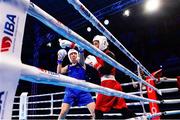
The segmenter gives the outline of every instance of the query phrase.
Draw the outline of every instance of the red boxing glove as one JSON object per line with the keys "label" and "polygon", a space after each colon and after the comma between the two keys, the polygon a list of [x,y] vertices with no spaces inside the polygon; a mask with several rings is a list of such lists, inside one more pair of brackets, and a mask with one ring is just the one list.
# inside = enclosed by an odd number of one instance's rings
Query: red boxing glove
{"label": "red boxing glove", "polygon": [[88,55],[85,60],[85,63],[89,65],[98,70],[102,65],[99,63],[98,63],[97,59],[93,56],[92,55]]}

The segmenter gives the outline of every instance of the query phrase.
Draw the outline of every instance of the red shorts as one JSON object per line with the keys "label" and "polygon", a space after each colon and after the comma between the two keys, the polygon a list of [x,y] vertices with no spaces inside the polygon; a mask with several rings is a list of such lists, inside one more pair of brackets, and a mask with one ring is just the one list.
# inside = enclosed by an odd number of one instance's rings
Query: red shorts
{"label": "red shorts", "polygon": [[[106,112],[110,111],[111,107],[112,108],[118,109],[127,108],[126,102],[125,102],[124,98],[121,98],[113,96],[109,96],[101,94],[98,94],[96,101],[96,108],[94,109],[99,110],[103,111],[101,112]],[[101,82],[101,86],[109,88],[120,91],[122,91],[122,87],[121,86],[117,81],[113,80],[106,80]]]}

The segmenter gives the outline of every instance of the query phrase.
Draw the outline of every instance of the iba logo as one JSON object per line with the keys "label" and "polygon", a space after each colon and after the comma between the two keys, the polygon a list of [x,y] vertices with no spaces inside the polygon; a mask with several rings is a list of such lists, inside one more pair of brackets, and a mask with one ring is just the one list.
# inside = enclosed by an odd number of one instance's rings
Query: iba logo
{"label": "iba logo", "polygon": [[7,14],[6,17],[6,21],[4,27],[4,29],[3,33],[4,33],[1,42],[2,40],[1,47],[1,52],[5,52],[9,51],[10,48],[12,44],[12,40],[14,35],[15,26],[15,22],[16,16],[14,15]]}

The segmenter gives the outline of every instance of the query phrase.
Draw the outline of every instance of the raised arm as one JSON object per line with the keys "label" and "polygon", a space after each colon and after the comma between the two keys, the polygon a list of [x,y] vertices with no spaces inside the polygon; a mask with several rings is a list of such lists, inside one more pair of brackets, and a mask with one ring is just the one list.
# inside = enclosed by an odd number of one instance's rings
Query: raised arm
{"label": "raised arm", "polygon": [[83,66],[84,66],[85,69],[85,64],[84,60],[85,62],[84,53],[84,49],[80,47],[80,46],[76,44],[77,49],[78,47],[79,57],[79,63]]}
{"label": "raised arm", "polygon": [[62,64],[63,60],[67,54],[66,50],[64,49],[60,49],[57,54],[58,58],[57,63],[57,73],[59,73],[63,74],[67,72],[67,67],[69,66],[62,67]]}

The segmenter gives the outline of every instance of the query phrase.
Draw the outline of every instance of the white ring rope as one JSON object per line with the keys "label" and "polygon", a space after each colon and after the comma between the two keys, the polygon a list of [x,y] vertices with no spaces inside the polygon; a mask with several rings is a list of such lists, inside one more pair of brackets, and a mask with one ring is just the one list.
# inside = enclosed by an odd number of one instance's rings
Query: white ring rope
{"label": "white ring rope", "polygon": [[169,115],[180,114],[180,110],[173,110],[171,111],[166,111],[153,114],[147,116],[147,118],[152,118],[158,116],[165,115]]}
{"label": "white ring rope", "polygon": [[[47,103],[51,103],[51,101],[56,102],[62,102],[62,99],[58,100],[54,100],[52,97],[51,100],[36,101],[34,102],[26,102],[29,104],[27,105],[32,104],[40,104]],[[180,99],[172,99],[170,100],[166,99],[168,100],[163,100],[162,103],[165,104],[169,104],[180,103]],[[39,96],[44,97],[57,95],[59,94],[55,93],[49,93],[51,94],[46,94],[38,95],[39,98]],[[140,102],[130,102],[132,103],[127,103],[128,107],[129,106],[136,105],[134,106],[140,105]],[[162,89],[161,88],[163,94],[164,93],[169,93],[167,91],[170,90],[172,92],[176,92],[178,91],[173,91],[170,89]],[[77,107],[72,107],[72,109],[79,108],[85,108],[85,106],[79,107],[75,106]],[[30,96],[26,96],[28,97],[28,99],[33,97],[37,97],[34,95]],[[133,93],[127,93],[130,94],[139,94],[137,93],[131,92]],[[149,102],[144,102],[144,104],[149,104]],[[17,102],[15,103],[13,104],[20,104]],[[56,108],[52,108],[54,109],[58,109],[60,107]],[[165,92],[163,92],[163,90],[165,90]],[[63,95],[61,93],[59,95]],[[95,96],[92,97],[95,98]],[[145,90],[144,93],[146,92]],[[40,109],[42,109],[41,107]]]}
{"label": "white ring rope", "polygon": [[[44,97],[48,96],[50,97],[52,95],[61,95],[65,93],[63,92],[58,92],[56,93],[44,94],[38,95],[34,95],[28,96],[28,100],[29,98],[38,97]],[[168,88],[164,89],[161,89],[159,90],[163,93],[167,93],[176,92],[178,91],[178,88]],[[164,105],[165,104],[168,104],[179,103],[180,101],[179,99],[174,99],[176,100],[163,100]],[[28,104],[36,104],[45,103],[49,103],[53,100],[46,100],[47,101],[40,101],[32,102],[28,102]],[[140,103],[138,102],[134,102],[132,103],[127,103],[128,106],[135,105],[140,105]],[[140,92],[130,92],[132,93],[128,93],[126,94],[131,94],[135,95],[136,94],[140,94]],[[61,100],[54,100],[52,101],[55,102],[62,102],[62,98]],[[146,94],[147,92],[148,91],[143,91],[143,94]],[[14,102],[14,104],[18,105],[19,104],[18,102]],[[144,102],[144,104],[148,104],[150,102]],[[72,107],[72,109],[75,108],[79,108],[77,107]],[[16,98],[21,98],[18,96],[16,96]],[[19,110],[15,110],[15,109],[12,111],[17,111]],[[95,98],[95,96],[92,97]]]}
{"label": "white ring rope", "polygon": [[[169,82],[177,82],[177,78],[173,78],[161,77],[160,80],[160,82],[166,82],[164,83]],[[130,82],[128,83],[124,83],[120,85],[125,86],[127,86],[135,84],[138,84],[140,82],[132,82],[134,83]]]}
{"label": "white ring rope", "polygon": [[[44,72],[39,69],[38,68],[23,64],[18,61],[19,62],[10,62],[10,59],[5,56],[2,56],[5,58],[1,60],[2,67],[3,66],[7,66],[11,68],[17,68],[21,70],[21,79],[37,83],[42,83],[55,85],[62,86],[70,87],[79,89],[90,92],[98,92],[106,95],[113,96],[122,97],[128,99],[140,100],[145,101],[160,103],[160,101],[154,100],[133,95],[129,95],[123,92],[110,89],[90,83],[83,81],[78,80],[67,76],[62,75],[58,75],[55,73],[48,71]],[[112,61],[121,67],[121,65],[101,51],[96,48],[91,44],[84,39],[82,37],[75,33],[67,27],[65,26],[54,18],[32,3],[30,5],[29,3],[29,8],[28,12],[46,25],[48,26],[57,32],[72,40],[74,40],[75,43],[78,42],[88,49],[90,51],[93,53],[98,53],[99,50],[99,57],[103,58],[107,58],[109,60],[113,60],[108,62],[112,63]],[[154,87],[149,84],[145,82],[148,86],[154,88]],[[21,3],[25,6],[28,5],[25,3]],[[127,70],[122,67],[123,69],[121,70]],[[81,40],[84,42],[79,42]],[[133,74],[138,78],[134,73]],[[83,44],[86,43],[88,44]],[[89,47],[91,46],[92,48]]]}
{"label": "white ring rope", "polygon": [[163,100],[163,104],[171,104],[180,103],[180,99],[172,99],[174,100],[170,99],[172,100]]}
{"label": "white ring rope", "polygon": [[[145,116],[144,113],[137,113],[135,114],[141,117],[135,117],[137,118],[141,118],[145,117],[149,119],[157,116],[166,115],[171,115],[180,114],[180,110],[173,110],[169,111],[166,111],[153,114],[149,113],[148,112]],[[46,114],[40,115],[42,114],[38,115],[37,114],[35,115],[26,115],[29,117],[44,117],[55,116],[59,116],[59,114]],[[70,117],[74,116],[72,117],[77,117],[92,116],[89,114],[67,114],[67,116],[72,116]],[[104,114],[104,116],[122,116],[122,114],[120,113],[108,113]],[[19,115],[14,115],[11,117],[15,118],[19,117]]]}
{"label": "white ring rope", "polygon": [[[159,89],[162,90],[162,93],[169,93],[169,91],[172,92],[177,92],[178,91],[178,87],[177,89],[169,88],[171,89]],[[38,101],[34,102],[28,102],[28,104],[44,103],[47,103],[51,101],[52,100],[43,100],[45,101],[40,101],[36,102]],[[176,103],[177,100],[177,102],[180,101],[180,99],[174,99],[176,100],[172,100],[173,101],[171,102],[171,100],[162,100],[165,102],[163,103]],[[45,96],[58,95],[53,93],[52,93],[50,94],[43,94],[40,96],[47,97]],[[139,94],[139,92],[132,92],[130,93],[126,93],[129,94]],[[53,102],[60,102],[63,100],[53,100]],[[146,93],[148,91],[143,91],[143,93]],[[31,98],[33,96],[28,96],[28,98]],[[15,104],[20,104],[16,102]],[[92,97],[95,98],[95,96]],[[146,103],[148,103],[147,101]]]}
{"label": "white ring rope", "polygon": [[[173,104],[180,103],[180,99],[172,99],[170,100],[163,100],[162,103],[165,104]],[[48,101],[44,101],[32,102],[28,102],[28,105],[33,104],[40,104],[47,103],[51,103],[51,100],[46,100]],[[139,102],[130,102],[132,103],[127,103],[127,106],[138,106],[142,104]],[[86,108],[86,106],[80,106],[82,107],[74,106],[76,107],[71,107],[71,109],[82,108]],[[32,109],[28,109],[31,110],[44,109],[42,108],[30,108]],[[62,102],[62,98],[61,100],[53,100],[53,102]],[[60,107],[55,108],[57,107],[53,107],[54,110],[55,109],[60,109]],[[144,104],[149,104],[149,102],[144,102]],[[16,110],[16,111],[20,109],[13,109],[13,111]],[[51,109],[52,109],[52,108],[48,108]]]}
{"label": "white ring rope", "polygon": [[[35,95],[28,96],[28,98],[39,97],[49,96],[53,94],[54,95],[61,95],[65,93],[63,92],[58,92],[56,93],[51,93],[47,94]],[[164,89],[158,89],[163,93],[177,92],[178,90],[178,88],[166,88]],[[131,93],[127,93],[130,94],[139,94],[139,92],[129,92]],[[142,91],[143,93],[147,93],[147,91]],[[15,97],[19,98],[21,97],[17,96]]]}
{"label": "white ring rope", "polygon": [[161,79],[160,77],[160,82],[177,82],[177,78],[172,78],[162,77]]}
{"label": "white ring rope", "polygon": [[[90,83],[84,81],[80,81],[76,79],[67,76],[61,75],[48,71],[45,72],[40,70],[37,68],[26,65],[25,65],[21,63],[16,64],[16,62],[10,63],[9,61],[5,61],[5,66],[7,66],[15,68],[21,68],[21,77],[23,80],[27,80],[32,82],[41,83],[51,84],[61,86],[71,87],[90,92],[98,92],[109,96],[113,96],[122,97],[127,99],[131,99],[135,100],[152,102],[159,103],[161,102],[159,101],[138,96],[127,94],[123,92],[110,89]],[[156,88],[145,81],[141,79],[133,73],[113,59],[108,56],[104,53],[93,46],[83,38],[64,25],[48,14],[38,7],[32,3],[29,6],[29,11],[28,9],[29,14],[33,16],[51,28],[55,31],[72,41],[79,44],[79,45],[87,50],[92,53],[106,61],[110,64],[126,74],[127,74],[132,77],[136,80],[141,82],[150,87],[156,91],[160,94],[162,92]],[[53,105],[52,105],[54,101],[52,99],[50,100],[51,106],[51,108],[30,108],[27,110],[51,110],[53,109]],[[42,101],[38,103],[46,103],[47,101],[42,102]],[[4,59],[3,59],[1,64],[3,65]],[[31,102],[32,105],[36,102]],[[170,115],[174,112],[169,112]],[[51,94],[51,98],[54,98],[52,96]],[[27,5],[25,2],[23,3]],[[30,116],[32,115],[27,115]]]}
{"label": "white ring rope", "polygon": [[[28,98],[35,97],[40,97],[50,95],[52,94],[43,94],[41,95],[34,95],[28,96]],[[55,92],[57,93],[53,93],[53,95],[58,95],[66,93],[64,92]]]}
{"label": "white ring rope", "polygon": [[122,97],[128,99],[138,100],[153,102],[160,103],[160,101],[155,100],[132,95],[127,94],[121,91],[113,90],[114,89],[105,88],[101,86],[91,83],[87,82],[83,80],[79,80],[63,75],[48,71],[43,70],[43,72],[41,69],[27,65],[17,62],[10,62],[11,59],[8,58],[4,56],[4,58],[1,62],[1,64],[7,67],[7,66],[11,68],[21,69],[21,74],[20,78],[23,80],[26,80],[32,82],[39,83],[50,84],[58,86],[62,86],[74,88],[79,89],[84,91],[93,92],[98,92],[109,96],[113,96]]}
{"label": "white ring rope", "polygon": [[85,18],[92,23],[93,27],[94,26],[104,35],[116,46],[127,56],[137,65],[149,76],[152,77],[150,78],[156,80],[156,77],[155,79],[142,64],[127,50],[113,35],[103,26],[100,22],[86,7],[78,0],[68,0],[69,3],[73,5],[76,10]]}
{"label": "white ring rope", "polygon": [[158,94],[161,94],[159,90],[145,81],[141,79],[135,74],[116,61],[110,57],[108,56],[103,52],[95,47],[90,43],[82,37],[57,20],[47,13],[31,2],[30,6],[29,4],[28,14],[34,17],[52,29],[66,38],[81,46],[83,48],[84,48],[91,53],[101,58],[105,61],[112,65],[112,66],[116,68],[133,78],[138,81],[140,81],[149,87],[156,91],[157,91]]}
{"label": "white ring rope", "polygon": [[[168,88],[164,89],[160,89],[160,90],[162,93],[166,93],[177,92],[178,90],[178,88]],[[135,95],[136,94],[140,94],[141,92],[130,92],[132,93],[127,93],[130,94]],[[143,91],[142,90],[142,94],[146,94],[147,92],[148,91]]]}
{"label": "white ring rope", "polygon": [[[28,117],[42,117],[55,116],[59,116],[59,114],[52,114],[54,115],[48,114],[44,114],[46,115],[28,115]],[[81,116],[79,117],[87,116],[91,116],[91,114],[68,114],[65,116],[70,116],[77,117]],[[122,116],[122,114],[120,113],[105,113],[104,116]],[[135,113],[138,115],[143,115],[143,113]],[[13,117],[20,117],[18,115],[14,115]],[[141,117],[135,117],[137,118],[143,118]],[[148,114],[150,114],[149,112]],[[145,116],[144,115],[144,117],[145,117]],[[140,119],[138,119],[138,120],[139,120]]]}
{"label": "white ring rope", "polygon": [[[53,94],[54,95],[60,95],[65,93],[63,92],[58,92],[49,94],[33,95],[27,97],[29,98],[38,97],[49,96]],[[168,93],[177,92],[178,90],[178,88],[167,88],[165,89],[158,89],[163,93]],[[159,79],[163,82],[174,82],[178,80],[175,78],[168,78],[164,77]],[[126,83],[122,84],[122,86],[128,86],[133,84],[131,83]],[[132,95],[140,94],[140,92],[132,92],[127,94],[134,94]],[[171,101],[173,102],[174,101],[176,100],[174,100],[172,101],[172,100],[167,101],[169,100],[164,100],[164,103],[168,102],[170,105]],[[54,100],[54,102],[60,102],[63,100]],[[19,96],[15,96],[15,99],[19,99],[20,97]],[[143,94],[145,94],[148,92],[146,91],[142,91]],[[38,103],[36,102],[29,102],[29,104]],[[18,105],[19,103],[18,102],[14,102],[14,104]],[[92,97],[95,98],[95,97],[96,96]],[[43,100],[42,104],[44,102]],[[128,102],[127,105],[129,104]],[[136,83],[138,83],[137,81]]]}
{"label": "white ring rope", "polygon": [[151,99],[141,97],[133,95],[129,95],[121,91],[113,90],[114,89],[105,88],[101,86],[91,83],[87,82],[83,80],[78,80],[74,78],[63,75],[48,71],[44,72],[35,67],[33,67],[33,70],[31,66],[25,65],[24,64],[18,65],[17,65],[18,64],[12,63],[18,66],[15,67],[20,67],[22,68],[21,79],[33,82],[40,83],[53,84],[51,85],[62,86],[69,87],[79,89],[84,91],[93,92],[98,92],[109,96],[113,96],[122,97],[128,99],[130,99],[146,101],[159,103],[159,101]]}
{"label": "white ring rope", "polygon": [[[140,96],[143,97],[142,88],[142,82],[139,82],[139,88]],[[140,101],[140,103],[142,107],[144,115],[146,114],[146,112],[145,108],[144,103],[143,101]],[[137,68],[138,76],[142,79],[141,73],[139,65],[137,65]]]}
{"label": "white ring rope", "polygon": [[[46,114],[46,115],[28,115],[28,117],[47,117],[51,115],[51,116],[59,116],[59,114],[53,114],[53,115],[50,114]],[[73,117],[84,117],[84,116],[91,116],[90,114],[67,114],[67,116],[73,116]],[[122,114],[121,113],[106,113],[106,114],[104,114],[104,116],[122,116]],[[135,119],[136,119],[138,120],[141,119],[144,120],[146,118],[146,116],[140,116],[140,117],[136,117]],[[136,113],[137,115],[143,115],[143,113]],[[19,116],[13,116],[13,117],[19,117]],[[145,118],[143,119],[143,118]],[[149,113],[150,114],[150,113]]]}
{"label": "white ring rope", "polygon": [[[57,92],[59,93],[55,93],[45,94],[37,95],[27,96],[29,100],[29,98],[38,97],[46,97],[48,96],[52,99],[50,100],[39,101],[31,102],[27,102],[28,106],[30,104],[40,104],[47,103],[53,104],[53,103],[57,102],[62,102],[62,100],[54,100],[53,96],[59,95],[63,95],[63,92]],[[36,111],[34,110],[39,111],[47,110],[51,113],[50,114],[40,115],[26,115],[29,117],[37,117],[54,116],[58,116],[58,114],[54,114],[53,111],[54,110],[58,110],[62,108],[60,107],[52,107],[52,105],[48,105],[51,107],[47,108],[30,108],[26,110],[31,111]],[[165,115],[169,115],[178,114],[179,112],[180,111],[173,110],[171,111],[167,111],[154,114],[146,113],[147,114],[141,113],[135,113],[138,115],[143,115],[139,118],[142,118],[142,116],[146,116],[147,118],[151,118],[162,115],[162,114]],[[171,100],[163,100],[162,103],[165,104],[173,104],[180,103],[180,99],[173,99]],[[130,102],[132,103],[127,103],[127,106],[138,106],[142,104],[139,102]],[[90,116],[90,114],[69,114],[66,116],[72,116],[70,117],[75,116],[73,117],[78,116]],[[121,116],[121,114],[117,113],[109,113],[105,114],[105,116]],[[72,109],[81,109],[86,108],[86,106],[82,106],[80,107],[76,106],[71,108]],[[173,92],[170,87],[170,89],[159,89],[163,92],[163,90],[165,91],[165,93],[169,90],[172,92]],[[13,115],[13,119],[14,118],[20,117],[17,115]],[[144,102],[144,105],[148,105],[150,103],[148,102]],[[19,111],[19,109],[13,109],[13,111]],[[18,95],[17,98],[20,98]],[[127,94],[132,94],[130,93],[129,93]],[[54,102],[52,103],[52,100]],[[53,97],[50,97],[51,96]]]}

